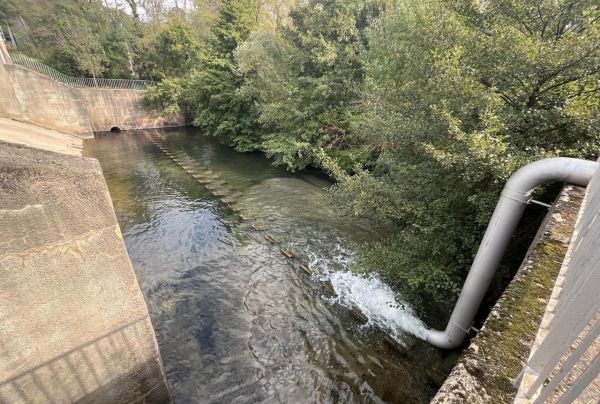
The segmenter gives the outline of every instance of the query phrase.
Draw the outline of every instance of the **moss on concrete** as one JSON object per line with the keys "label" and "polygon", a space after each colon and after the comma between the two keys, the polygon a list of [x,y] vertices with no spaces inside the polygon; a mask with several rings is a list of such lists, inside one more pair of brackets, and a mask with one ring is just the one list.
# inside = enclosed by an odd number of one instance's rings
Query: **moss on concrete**
{"label": "moss on concrete", "polygon": [[567,186],[563,190],[539,231],[522,265],[514,278],[492,310],[481,330],[461,356],[457,365],[432,402],[437,403],[482,402],[513,402],[517,390],[511,384],[518,375],[525,364],[542,318],[555,281],[565,256],[583,196],[583,188]]}

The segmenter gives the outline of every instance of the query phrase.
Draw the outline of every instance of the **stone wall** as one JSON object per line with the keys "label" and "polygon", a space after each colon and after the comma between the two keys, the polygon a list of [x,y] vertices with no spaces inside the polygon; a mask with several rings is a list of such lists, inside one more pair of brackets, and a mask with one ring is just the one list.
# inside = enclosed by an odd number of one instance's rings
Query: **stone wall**
{"label": "stone wall", "polygon": [[160,116],[158,112],[145,110],[139,102],[142,94],[139,90],[124,89],[74,88],[17,65],[0,64],[0,116],[71,134],[88,135],[98,131],[107,131],[117,126],[121,130],[178,126],[184,125],[184,120],[180,117],[169,119]]}
{"label": "stone wall", "polygon": [[[100,166],[97,160],[32,148],[22,145],[0,142],[0,353],[0,402],[13,403],[50,402],[128,402],[161,403],[170,402],[168,388],[150,318],[124,244]],[[21,128],[23,138],[28,138],[27,128]]]}

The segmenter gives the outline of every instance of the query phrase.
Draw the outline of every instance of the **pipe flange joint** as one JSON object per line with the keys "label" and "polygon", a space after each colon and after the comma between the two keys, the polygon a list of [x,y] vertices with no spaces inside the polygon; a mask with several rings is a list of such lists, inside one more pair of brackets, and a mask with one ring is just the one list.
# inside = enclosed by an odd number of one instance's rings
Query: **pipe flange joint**
{"label": "pipe flange joint", "polygon": [[518,191],[513,190],[505,186],[500,196],[525,204],[528,204],[532,198],[532,189],[526,192]]}

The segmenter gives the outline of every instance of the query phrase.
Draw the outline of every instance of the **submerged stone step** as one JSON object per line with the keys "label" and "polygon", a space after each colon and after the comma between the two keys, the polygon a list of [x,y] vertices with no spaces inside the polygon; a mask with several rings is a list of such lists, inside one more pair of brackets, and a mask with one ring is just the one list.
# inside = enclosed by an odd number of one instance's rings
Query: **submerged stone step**
{"label": "submerged stone step", "polygon": [[268,234],[264,238],[272,244],[274,244],[278,243],[278,240],[273,237],[272,235]]}
{"label": "submerged stone step", "polygon": [[258,223],[256,224],[252,224],[251,227],[253,230],[258,231],[264,231],[269,229],[269,227],[264,225],[265,224]]}
{"label": "submerged stone step", "polygon": [[281,249],[282,254],[288,258],[293,258],[295,257],[295,253],[290,250],[286,248],[282,248],[284,249]]}
{"label": "submerged stone step", "polygon": [[212,182],[212,184],[205,186],[210,190],[217,189],[221,187],[226,184],[225,181],[220,180],[216,180]]}
{"label": "submerged stone step", "polygon": [[389,346],[401,354],[404,355],[407,353],[408,349],[407,345],[403,345],[396,340],[391,336],[387,334],[385,334],[383,338],[383,341]]}
{"label": "submerged stone step", "polygon": [[368,318],[357,306],[353,306],[351,310],[351,312],[356,319],[363,323],[367,323],[368,322]]}
{"label": "submerged stone step", "polygon": [[[227,188],[217,188],[212,192],[214,196],[221,197],[231,194],[231,190]],[[235,198],[234,200],[229,202],[230,203],[235,201]],[[228,203],[226,202],[222,201],[225,203]]]}
{"label": "submerged stone step", "polygon": [[334,296],[337,296],[337,293],[336,293],[334,288],[333,285],[330,280],[328,280],[323,282],[323,286],[328,292]]}
{"label": "submerged stone step", "polygon": [[221,199],[222,202],[226,204],[230,204],[236,202],[237,200],[237,198],[232,196],[231,195]]}
{"label": "submerged stone step", "polygon": [[307,264],[301,263],[300,262],[299,267],[300,269],[308,275],[312,275],[312,272]]}
{"label": "submerged stone step", "polygon": [[214,181],[211,179],[209,179],[196,174],[193,174],[193,175],[197,180],[199,182],[204,185],[209,184],[210,184]]}
{"label": "submerged stone step", "polygon": [[236,213],[241,211],[242,209],[239,205],[233,204],[227,204],[228,207]]}

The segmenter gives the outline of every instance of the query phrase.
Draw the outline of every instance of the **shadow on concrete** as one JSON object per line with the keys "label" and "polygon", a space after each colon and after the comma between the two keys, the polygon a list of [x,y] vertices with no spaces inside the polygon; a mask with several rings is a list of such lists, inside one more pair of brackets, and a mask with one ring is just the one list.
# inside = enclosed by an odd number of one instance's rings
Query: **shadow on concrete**
{"label": "shadow on concrete", "polygon": [[73,402],[92,403],[143,402],[160,403],[171,402],[161,369],[159,357],[147,351],[148,342],[146,318],[142,317],[128,323],[110,332],[66,352],[42,364],[0,382],[0,403],[37,402]]}

